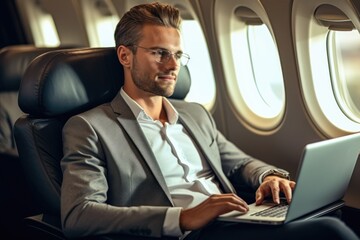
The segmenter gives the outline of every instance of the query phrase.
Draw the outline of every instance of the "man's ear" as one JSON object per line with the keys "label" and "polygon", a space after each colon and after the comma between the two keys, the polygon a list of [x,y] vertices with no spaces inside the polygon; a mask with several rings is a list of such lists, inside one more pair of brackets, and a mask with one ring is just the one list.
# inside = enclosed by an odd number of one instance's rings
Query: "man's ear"
{"label": "man's ear", "polygon": [[123,65],[124,68],[129,68],[132,61],[132,53],[130,49],[122,45],[120,45],[117,49],[117,54],[119,62]]}

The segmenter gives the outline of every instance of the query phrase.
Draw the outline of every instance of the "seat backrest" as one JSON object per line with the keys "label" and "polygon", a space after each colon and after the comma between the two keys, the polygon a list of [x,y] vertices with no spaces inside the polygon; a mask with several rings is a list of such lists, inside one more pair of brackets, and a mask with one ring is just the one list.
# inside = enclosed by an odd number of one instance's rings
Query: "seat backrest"
{"label": "seat backrest", "polygon": [[18,92],[21,80],[26,69],[32,60],[43,53],[59,49],[63,49],[64,47],[39,48],[32,45],[13,45],[1,49],[0,52],[0,167],[0,187],[2,194],[0,200],[0,209],[2,216],[0,220],[0,229],[8,231],[8,235],[17,235],[22,234],[19,230],[23,224],[24,217],[38,214],[40,210],[33,197],[32,191],[30,191],[26,181],[19,161],[17,149],[13,135],[13,127],[15,122],[20,116],[24,114],[20,109],[18,105]]}
{"label": "seat backrest", "polygon": [[[119,62],[114,48],[85,48],[87,49],[62,50],[46,53],[35,59],[28,67],[20,87],[19,98],[19,104],[21,108],[27,115],[18,119],[15,125],[15,136],[20,158],[27,175],[29,181],[33,188],[44,213],[55,215],[60,215],[60,189],[62,178],[62,173],[60,167],[60,161],[63,155],[62,148],[62,127],[70,116],[87,110],[103,103],[111,101],[123,84],[123,69]],[[187,67],[182,67],[178,79],[173,98],[184,99],[190,89],[190,76]]]}
{"label": "seat backrest", "polygon": [[8,152],[17,155],[15,142],[13,136],[13,126],[16,120],[23,114],[18,105],[18,91],[22,77],[29,63],[36,57],[46,52],[58,49],[60,48],[41,48],[31,45],[16,45],[3,48],[0,51],[0,152]]}

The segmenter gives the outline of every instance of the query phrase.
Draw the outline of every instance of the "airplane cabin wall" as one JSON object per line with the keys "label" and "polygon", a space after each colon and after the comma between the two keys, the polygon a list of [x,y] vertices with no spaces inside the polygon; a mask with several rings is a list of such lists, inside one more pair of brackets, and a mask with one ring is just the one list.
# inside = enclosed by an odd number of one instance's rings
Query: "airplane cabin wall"
{"label": "airplane cabin wall", "polygon": [[[236,113],[227,93],[226,78],[224,72],[225,67],[221,61],[218,39],[222,37],[215,32],[215,14],[225,14],[214,8],[216,0],[194,0],[193,6],[198,7],[197,11],[203,15],[199,18],[207,19],[202,22],[208,42],[209,47],[212,51],[211,54],[217,89],[216,103],[212,112],[215,119],[220,129],[228,139],[235,143],[241,149],[253,156],[269,163],[288,170],[295,180],[300,158],[304,147],[307,143],[314,142],[326,139],[326,137],[317,127],[312,121],[310,116],[304,104],[303,94],[302,96],[300,79],[293,42],[292,9],[293,0],[259,0],[268,15],[275,38],[276,43],[278,47],[284,80],[286,99],[285,113],[282,122],[275,130],[266,133],[262,133],[248,125]],[[360,180],[360,164],[357,164],[347,193],[345,199],[348,205],[359,208],[360,206],[360,195],[358,191]],[[242,4],[242,0],[238,0],[239,5]],[[220,0],[220,4],[224,4],[224,1]]]}
{"label": "airplane cabin wall", "polygon": [[[286,107],[284,119],[278,128],[270,134],[262,134],[243,123],[239,116],[235,113],[227,93],[226,80],[222,69],[227,67],[223,66],[221,61],[217,39],[222,36],[216,36],[213,17],[210,17],[211,21],[204,21],[207,36],[210,42],[209,47],[213,50],[212,54],[213,66],[216,77],[217,89],[217,98],[215,107],[213,111],[213,115],[218,125],[222,126],[222,130],[225,135],[238,146],[246,152],[256,157],[276,165],[290,170],[294,177],[297,169],[297,164],[303,148],[306,143],[319,140],[322,138],[309,120],[302,102],[301,92],[299,91],[298,76],[292,41],[291,30],[291,0],[265,0],[261,2],[269,15],[275,35],[279,48],[285,84],[286,94]],[[214,10],[214,5],[215,1],[199,0],[201,10],[204,15],[211,13],[216,14],[223,14]]]}

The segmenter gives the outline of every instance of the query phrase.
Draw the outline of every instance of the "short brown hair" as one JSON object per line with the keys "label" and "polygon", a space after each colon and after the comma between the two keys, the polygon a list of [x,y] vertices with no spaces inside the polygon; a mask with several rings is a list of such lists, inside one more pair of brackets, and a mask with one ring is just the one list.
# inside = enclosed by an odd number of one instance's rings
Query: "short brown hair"
{"label": "short brown hair", "polygon": [[127,12],[123,16],[117,25],[114,35],[116,45],[116,49],[121,45],[129,46],[136,45],[139,41],[141,37],[141,29],[143,25],[148,24],[158,25],[162,26],[175,28],[180,30],[181,20],[180,13],[178,9],[170,5],[155,2],[153,3],[141,4],[133,7]]}

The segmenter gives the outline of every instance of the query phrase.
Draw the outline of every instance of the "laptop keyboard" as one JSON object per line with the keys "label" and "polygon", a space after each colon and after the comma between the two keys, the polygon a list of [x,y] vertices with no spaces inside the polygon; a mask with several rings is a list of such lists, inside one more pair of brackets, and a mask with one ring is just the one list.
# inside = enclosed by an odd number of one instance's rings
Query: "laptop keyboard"
{"label": "laptop keyboard", "polygon": [[274,217],[283,217],[285,216],[289,205],[286,203],[284,202],[277,205],[271,207],[267,209],[251,214],[251,216],[257,216]]}

